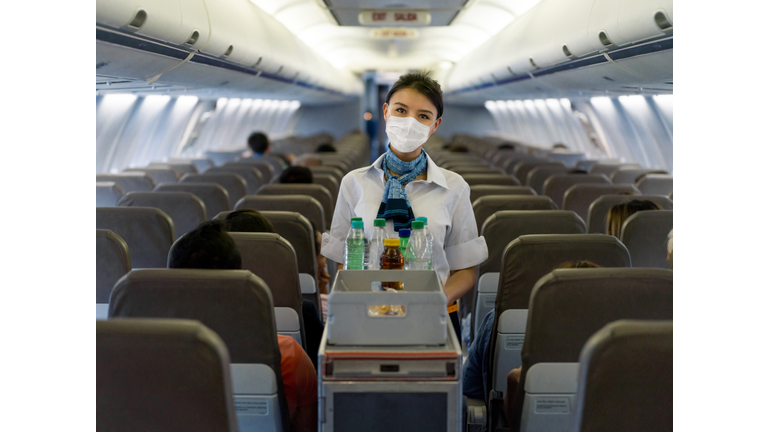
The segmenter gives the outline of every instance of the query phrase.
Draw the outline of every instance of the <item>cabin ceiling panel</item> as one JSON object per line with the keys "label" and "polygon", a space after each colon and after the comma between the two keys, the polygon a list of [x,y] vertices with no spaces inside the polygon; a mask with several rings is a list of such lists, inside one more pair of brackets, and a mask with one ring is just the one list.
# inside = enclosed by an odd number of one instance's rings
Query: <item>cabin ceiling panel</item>
{"label": "cabin ceiling panel", "polygon": [[619,60],[615,62],[620,66],[644,78],[645,81],[655,82],[656,81],[673,81],[673,55],[672,50],[631,58]]}

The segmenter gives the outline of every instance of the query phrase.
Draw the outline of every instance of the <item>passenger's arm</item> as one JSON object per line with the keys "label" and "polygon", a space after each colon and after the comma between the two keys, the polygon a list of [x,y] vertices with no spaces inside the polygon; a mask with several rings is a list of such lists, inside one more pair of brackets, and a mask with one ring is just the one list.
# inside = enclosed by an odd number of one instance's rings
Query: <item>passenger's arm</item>
{"label": "passenger's arm", "polygon": [[444,291],[447,297],[448,304],[452,303],[460,298],[472,288],[476,284],[477,276],[476,267],[471,267],[452,272],[444,287]]}
{"label": "passenger's arm", "polygon": [[317,422],[318,414],[317,402],[312,406],[303,408],[301,407],[297,407],[295,414],[292,420],[291,429],[292,432],[314,432],[318,430]]}
{"label": "passenger's arm", "polygon": [[504,393],[504,412],[508,423],[510,423],[512,418],[516,392],[520,381],[522,368],[519,367],[510,371],[507,376],[507,385],[506,390]]}
{"label": "passenger's arm", "polygon": [[295,370],[295,379],[296,387],[297,407],[293,417],[291,430],[294,432],[313,432],[318,430],[317,422],[318,412],[318,393],[317,386],[318,378],[317,373],[310,359],[307,354],[298,343],[294,343],[294,347],[298,361]]}

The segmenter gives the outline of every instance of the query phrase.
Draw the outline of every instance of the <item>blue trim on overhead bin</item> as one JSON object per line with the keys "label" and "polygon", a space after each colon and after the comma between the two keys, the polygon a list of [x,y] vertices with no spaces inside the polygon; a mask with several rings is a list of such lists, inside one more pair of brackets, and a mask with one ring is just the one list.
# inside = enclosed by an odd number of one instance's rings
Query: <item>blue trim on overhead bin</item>
{"label": "blue trim on overhead bin", "polygon": [[[149,40],[96,27],[96,39],[100,41],[177,59],[182,60],[186,58],[192,51],[175,48],[161,42]],[[294,84],[305,88],[343,96],[344,94],[341,92],[320,86],[316,86],[300,80],[295,80],[289,79],[270,73],[248,68],[228,61],[197,52],[190,60],[190,63],[196,63],[261,77],[289,84]]]}
{"label": "blue trim on overhead bin", "polygon": [[[604,53],[614,61],[638,56],[671,49],[673,48],[673,37],[669,38],[632,46]],[[609,60],[602,53],[591,57],[574,60],[552,67],[532,72],[533,77],[538,77],[569,70],[572,70],[608,62]],[[478,86],[471,86],[452,91],[446,94],[446,96],[478,90],[496,85],[498,86],[520,81],[531,79],[531,75],[527,74],[523,74],[499,80],[494,83],[488,83]]]}

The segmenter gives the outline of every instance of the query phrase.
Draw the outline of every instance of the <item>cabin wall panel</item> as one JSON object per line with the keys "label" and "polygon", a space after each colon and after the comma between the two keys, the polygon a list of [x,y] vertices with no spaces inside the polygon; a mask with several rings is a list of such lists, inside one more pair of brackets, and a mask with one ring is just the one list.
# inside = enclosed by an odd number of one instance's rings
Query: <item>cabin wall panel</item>
{"label": "cabin wall panel", "polygon": [[289,129],[292,134],[302,136],[326,132],[332,134],[336,140],[349,133],[360,128],[360,120],[362,116],[360,99],[351,102],[326,105],[302,105],[299,109],[296,116],[293,120],[293,125]]}
{"label": "cabin wall panel", "polygon": [[469,134],[481,136],[487,135],[495,130],[496,126],[493,118],[489,112],[481,107],[454,105],[446,105],[444,108],[443,119],[436,132],[442,136],[449,137],[455,134]]}

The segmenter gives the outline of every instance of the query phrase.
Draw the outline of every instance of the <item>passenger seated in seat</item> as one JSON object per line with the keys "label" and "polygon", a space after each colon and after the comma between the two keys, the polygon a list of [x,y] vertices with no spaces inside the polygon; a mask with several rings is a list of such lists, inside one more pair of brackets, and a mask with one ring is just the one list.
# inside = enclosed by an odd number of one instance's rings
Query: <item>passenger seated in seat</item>
{"label": "passenger seated in seat", "polygon": [[627,203],[615,205],[609,210],[606,221],[606,231],[608,235],[612,235],[619,238],[621,234],[621,229],[624,222],[632,215],[640,211],[657,210],[661,210],[661,207],[652,201],[644,200],[632,200]]}
{"label": "passenger seated in seat", "polygon": [[311,171],[309,168],[297,166],[293,166],[288,168],[281,174],[280,179],[280,184],[309,184],[313,183],[313,176]]}
{"label": "passenger seated in seat", "polygon": [[[291,431],[317,431],[317,375],[310,359],[299,344],[292,337],[277,335],[278,343],[281,355],[281,373],[291,421]],[[241,270],[241,256],[233,239],[228,234],[222,221],[208,221],[181,237],[171,249],[168,261],[168,268],[218,269],[223,270]]]}
{"label": "passenger seated in seat", "polygon": [[[250,209],[243,209],[232,212],[226,216],[224,221],[228,232],[276,233],[274,226],[262,215],[258,211]],[[313,303],[307,300],[302,300],[302,314],[306,339],[307,353],[312,360],[312,364],[317,368],[317,354],[324,327],[318,314],[317,309]]]}
{"label": "passenger seated in seat", "polygon": [[316,153],[336,153],[337,151],[335,147],[330,143],[324,143],[320,145],[316,148]]}
{"label": "passenger seated in seat", "polygon": [[[493,323],[495,315],[495,310],[491,310],[484,318],[475,335],[475,339],[469,349],[467,360],[464,365],[463,376],[463,394],[470,398],[487,400],[489,390],[485,385],[488,374],[493,372],[487,370],[486,357],[491,354],[489,345],[493,328]],[[601,266],[589,261],[567,261],[554,268],[556,269],[569,268],[598,268]]]}
{"label": "passenger seated in seat", "polygon": [[317,258],[318,271],[317,278],[318,289],[320,294],[323,322],[324,324],[327,319],[327,314],[328,310],[327,301],[329,293],[328,286],[330,282],[330,275],[327,268],[327,258],[321,254],[322,234],[316,229],[314,230],[315,236],[315,247]]}
{"label": "passenger seated in seat", "polygon": [[248,145],[253,153],[252,157],[260,157],[264,155],[269,154],[270,146],[269,139],[264,133],[260,132],[254,132],[249,136],[248,141]]}

